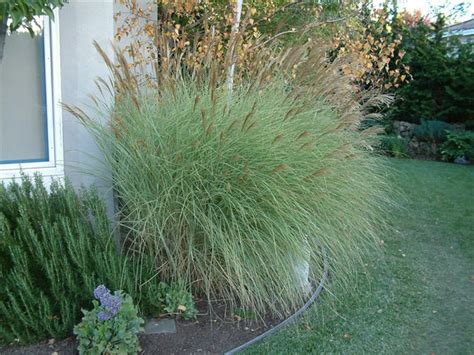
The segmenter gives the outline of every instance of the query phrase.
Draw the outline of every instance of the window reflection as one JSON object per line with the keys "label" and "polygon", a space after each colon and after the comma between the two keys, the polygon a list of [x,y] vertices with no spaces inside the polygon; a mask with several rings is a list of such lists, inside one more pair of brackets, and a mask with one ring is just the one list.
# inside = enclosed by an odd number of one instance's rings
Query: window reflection
{"label": "window reflection", "polygon": [[21,28],[13,33],[8,33],[5,39],[3,57],[0,63],[0,164],[35,161],[48,161],[48,155],[45,82],[43,19],[39,17],[33,27],[37,36],[32,38],[26,28]]}

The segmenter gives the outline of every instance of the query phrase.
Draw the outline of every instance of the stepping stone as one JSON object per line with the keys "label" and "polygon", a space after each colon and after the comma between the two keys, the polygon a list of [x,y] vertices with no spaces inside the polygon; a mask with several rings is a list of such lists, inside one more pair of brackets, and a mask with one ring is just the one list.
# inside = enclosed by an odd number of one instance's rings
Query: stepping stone
{"label": "stepping stone", "polygon": [[145,323],[144,330],[144,334],[157,334],[172,333],[176,333],[176,324],[174,319],[169,319],[165,318],[163,319],[150,319]]}

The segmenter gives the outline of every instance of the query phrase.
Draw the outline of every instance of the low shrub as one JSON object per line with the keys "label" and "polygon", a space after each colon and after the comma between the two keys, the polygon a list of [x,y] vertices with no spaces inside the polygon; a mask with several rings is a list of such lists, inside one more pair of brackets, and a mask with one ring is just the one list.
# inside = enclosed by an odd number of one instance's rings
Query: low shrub
{"label": "low shrub", "polygon": [[[69,182],[53,182],[48,193],[39,175],[33,181],[24,175],[20,183],[15,181],[7,185],[0,185],[0,285],[0,344],[13,342],[28,343],[49,337],[60,338],[70,335],[74,326],[80,318],[80,310],[89,303],[94,286],[104,281],[113,288],[126,290],[140,306],[140,313],[157,315],[163,313],[169,285],[161,284],[155,279],[156,269],[153,259],[144,257],[134,258],[129,248],[126,255],[120,253],[114,240],[104,204],[93,189],[83,189],[77,194]],[[185,299],[187,309],[192,310],[193,303],[189,293],[180,288],[180,300]]]}
{"label": "low shrub", "polygon": [[19,184],[15,181],[6,186],[0,184],[0,284],[0,342],[7,343],[14,341],[23,342],[30,342],[48,337],[60,338],[69,335],[80,314],[81,307],[85,305],[95,285],[102,281],[118,288],[121,283],[122,268],[120,259],[116,251],[104,205],[95,192],[91,190],[83,190],[77,195],[69,182],[61,183],[53,182],[48,193],[39,175],[32,181],[24,175]]}
{"label": "low shrub", "polygon": [[131,297],[121,291],[117,291],[113,294],[103,285],[96,287],[94,293],[93,308],[91,311],[83,310],[84,317],[82,319],[81,323],[74,327],[74,333],[77,337],[79,344],[78,349],[80,354],[127,354],[134,355],[141,351],[137,334],[141,329],[145,321],[138,316],[137,308],[134,305]]}
{"label": "low shrub", "polygon": [[433,143],[440,143],[445,141],[447,135],[446,130],[452,130],[453,126],[450,124],[442,121],[434,120],[422,120],[420,125],[416,125],[414,129],[414,136],[420,141],[428,142]]}
{"label": "low shrub", "polygon": [[440,149],[442,156],[443,160],[448,161],[454,161],[456,158],[463,157],[466,159],[474,159],[474,132],[468,131],[462,132],[447,132],[447,138],[445,142],[441,145]]}
{"label": "low shrub", "polygon": [[384,153],[397,158],[404,158],[408,156],[408,145],[407,140],[399,136],[395,135],[385,135],[381,136],[380,143],[380,148]]}
{"label": "low shrub", "polygon": [[[350,86],[340,74],[336,65],[326,62],[324,50],[310,43],[284,53],[278,58],[263,58],[261,63],[279,63],[274,71],[270,65],[251,73],[239,73],[243,81],[235,85],[231,95],[226,89],[225,79],[212,66],[199,77],[184,71],[172,71],[171,77],[166,78],[167,71],[158,72],[159,84],[152,88],[142,87],[125,64],[116,69],[106,57],[114,75],[115,105],[102,113],[110,118],[107,125],[91,118],[78,108],[67,107],[93,134],[111,169],[121,217],[121,227],[130,243],[143,255],[151,255],[156,262],[158,279],[182,282],[195,293],[204,295],[208,300],[223,299],[233,308],[240,307],[261,316],[266,311],[278,317],[301,305],[306,297],[298,270],[307,263],[313,276],[319,273],[321,259],[318,240],[327,248],[337,281],[344,280],[367,249],[376,246],[377,233],[382,224],[381,207],[385,205],[384,185],[381,171],[382,161],[370,154],[372,130],[361,131],[358,126],[364,116]],[[366,106],[381,101],[365,97]],[[116,52],[121,64],[125,60]]]}
{"label": "low shrub", "polygon": [[181,282],[173,282],[169,285],[163,282],[160,283],[161,295],[161,302],[163,305],[163,310],[169,314],[174,315],[180,315],[183,319],[187,320],[191,318],[195,318],[198,312],[195,304],[191,294],[187,290],[185,285]]}

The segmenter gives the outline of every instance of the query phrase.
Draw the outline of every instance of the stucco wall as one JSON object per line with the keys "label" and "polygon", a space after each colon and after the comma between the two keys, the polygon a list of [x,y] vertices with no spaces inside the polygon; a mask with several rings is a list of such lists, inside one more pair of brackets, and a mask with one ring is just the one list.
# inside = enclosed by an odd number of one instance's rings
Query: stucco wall
{"label": "stucco wall", "polygon": [[[93,46],[93,40],[97,41],[107,52],[111,53],[111,43],[114,33],[114,2],[110,0],[70,0],[60,11],[59,22],[60,26],[62,101],[68,104],[78,105],[87,112],[93,112],[85,106],[91,102],[87,95],[98,92],[93,80],[99,77],[106,77],[108,73],[105,65]],[[107,178],[109,174],[103,163],[101,154],[92,138],[73,116],[63,111],[64,161],[65,175],[77,186],[95,184],[107,202],[109,213],[113,212],[111,185]]]}

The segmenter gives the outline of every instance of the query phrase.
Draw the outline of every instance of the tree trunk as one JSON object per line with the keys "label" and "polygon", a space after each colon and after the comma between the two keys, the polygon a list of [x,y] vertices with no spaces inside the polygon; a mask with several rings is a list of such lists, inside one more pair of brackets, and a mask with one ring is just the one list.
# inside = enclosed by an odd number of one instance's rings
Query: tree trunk
{"label": "tree trunk", "polygon": [[233,87],[233,81],[235,66],[237,49],[236,48],[237,45],[236,40],[237,34],[239,30],[240,22],[242,11],[243,0],[237,0],[235,9],[235,13],[234,22],[232,27],[231,38],[229,45],[230,45],[229,50],[231,53],[231,60],[230,65],[228,69],[227,76],[227,87],[229,95],[231,95]]}

